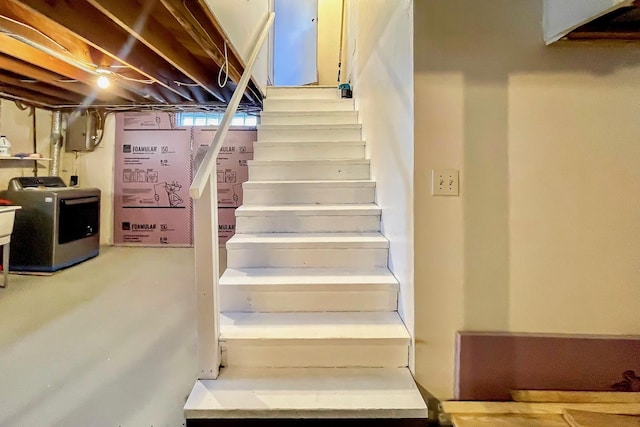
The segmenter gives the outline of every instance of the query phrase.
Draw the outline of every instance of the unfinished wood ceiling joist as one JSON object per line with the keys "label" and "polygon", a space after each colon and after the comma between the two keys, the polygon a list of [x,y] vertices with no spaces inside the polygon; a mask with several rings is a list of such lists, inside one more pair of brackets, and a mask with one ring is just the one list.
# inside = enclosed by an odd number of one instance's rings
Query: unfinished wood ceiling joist
{"label": "unfinished wood ceiling joist", "polygon": [[[0,97],[50,109],[69,108],[80,105],[96,107],[107,107],[181,106],[224,105],[230,98],[236,83],[244,70],[244,63],[236,51],[227,45],[229,81],[225,88],[218,85],[218,73],[225,62],[225,42],[229,42],[222,28],[203,0],[190,1],[176,0],[3,0],[0,4]],[[256,104],[262,100],[256,81],[250,81],[243,104]],[[107,89],[99,89],[95,83],[100,74],[107,75],[112,85]]]}
{"label": "unfinished wood ceiling joist", "polygon": [[607,40],[630,41],[640,41],[640,1],[636,1],[630,6],[622,7],[589,22],[568,33],[565,37],[568,40]]}

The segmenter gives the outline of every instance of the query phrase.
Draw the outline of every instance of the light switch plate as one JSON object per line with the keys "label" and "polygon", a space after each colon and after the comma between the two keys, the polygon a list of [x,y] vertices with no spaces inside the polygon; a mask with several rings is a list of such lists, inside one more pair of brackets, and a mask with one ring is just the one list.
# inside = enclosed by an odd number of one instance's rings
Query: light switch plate
{"label": "light switch plate", "polygon": [[432,172],[432,196],[459,196],[459,171],[454,169],[434,169]]}

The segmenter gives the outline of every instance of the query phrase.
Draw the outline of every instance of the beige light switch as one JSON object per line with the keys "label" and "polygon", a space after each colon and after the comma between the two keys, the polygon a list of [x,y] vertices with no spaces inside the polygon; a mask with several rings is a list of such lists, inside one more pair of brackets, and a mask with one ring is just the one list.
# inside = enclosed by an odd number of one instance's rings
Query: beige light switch
{"label": "beige light switch", "polygon": [[432,172],[432,196],[459,196],[459,171],[454,169],[434,169]]}

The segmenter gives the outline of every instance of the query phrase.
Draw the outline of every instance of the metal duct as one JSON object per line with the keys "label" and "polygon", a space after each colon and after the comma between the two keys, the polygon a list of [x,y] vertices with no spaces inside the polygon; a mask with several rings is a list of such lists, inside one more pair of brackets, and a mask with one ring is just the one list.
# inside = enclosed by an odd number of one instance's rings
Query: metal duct
{"label": "metal duct", "polygon": [[60,160],[60,154],[62,143],[62,112],[59,110],[54,111],[52,117],[51,140],[51,154],[52,160],[50,174],[52,176],[59,176]]}

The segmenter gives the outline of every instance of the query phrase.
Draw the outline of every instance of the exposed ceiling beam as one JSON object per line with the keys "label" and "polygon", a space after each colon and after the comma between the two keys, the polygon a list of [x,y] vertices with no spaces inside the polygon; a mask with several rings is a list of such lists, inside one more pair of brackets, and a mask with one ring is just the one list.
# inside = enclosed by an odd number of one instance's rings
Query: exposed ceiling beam
{"label": "exposed ceiling beam", "polygon": [[[35,64],[42,68],[71,79],[82,81],[94,81],[96,77],[87,72],[75,67],[36,48],[23,43],[5,34],[0,34],[0,52],[4,53],[25,62]],[[144,99],[136,96],[118,87],[114,87],[110,90],[119,97],[133,101]]]}
{"label": "exposed ceiling beam", "polygon": [[46,31],[51,28],[50,19],[32,13],[22,5],[13,3],[3,0],[0,4],[0,29],[8,33],[21,37],[60,55],[64,55],[74,59],[76,63],[85,66],[87,70],[95,68],[94,63],[95,59],[91,55],[89,46],[85,43],[73,36],[65,32],[55,32],[55,41],[52,37],[54,34],[47,35],[53,31]]}
{"label": "exposed ceiling beam", "polygon": [[193,57],[184,47],[177,44],[173,35],[168,33],[155,20],[152,12],[157,6],[162,7],[157,0],[143,0],[142,3],[135,1],[125,3],[119,0],[88,0],[88,2],[114,22],[188,77],[216,98],[223,101],[223,97],[218,89],[216,80],[212,77],[212,73]]}
{"label": "exposed ceiling beam", "polygon": [[0,54],[0,70],[9,70],[24,77],[34,79],[52,86],[86,97],[94,97],[103,101],[108,101],[113,102],[117,100],[122,100],[115,95],[109,92],[100,91],[93,89],[78,81],[66,79],[62,76],[36,67],[10,57],[5,56]]}
{"label": "exposed ceiling beam", "polygon": [[635,42],[640,40],[640,7],[639,9],[640,1],[636,1],[627,6],[621,7],[582,25],[566,35],[566,38],[570,40],[597,40],[624,41]]}
{"label": "exposed ceiling beam", "polygon": [[[240,79],[245,67],[242,58],[231,43],[227,43],[228,38],[224,30],[212,13],[204,0],[160,0],[166,8],[175,18],[198,45],[220,68],[228,61],[228,67],[229,79],[235,83],[222,89],[227,101],[231,98],[235,85]],[[255,81],[251,78],[245,94],[250,101],[254,102],[262,98],[261,94]],[[224,52],[225,43],[227,47],[227,56]]]}
{"label": "exposed ceiling beam", "polygon": [[28,63],[37,64],[42,68],[46,69],[69,78],[80,80],[84,80],[88,77],[88,73],[69,63],[48,54],[32,46],[26,44],[6,34],[0,33],[0,52],[4,53],[7,55],[12,56]]}
{"label": "exposed ceiling beam", "polygon": [[7,92],[21,98],[26,102],[37,104],[44,103],[50,105],[48,106],[62,105],[66,103],[66,99],[57,98],[27,90],[22,87],[18,87],[0,82],[0,92]]}
{"label": "exposed ceiling beam", "polygon": [[[171,13],[184,29],[210,57],[220,67],[224,66],[225,58],[223,48],[225,42],[224,33],[214,26],[210,18],[201,8],[200,3],[192,0],[187,4],[179,0],[160,0],[167,10]],[[228,46],[229,72],[229,78],[235,82],[239,82],[244,67],[236,57],[236,52],[232,50],[231,46]]]}
{"label": "exposed ceiling beam", "polygon": [[13,58],[0,54],[0,70],[9,70],[24,77],[34,79],[52,86],[77,94],[87,97],[91,96],[102,101],[116,102],[123,99],[109,91],[100,91],[79,81],[69,79],[57,74],[37,67]]}
{"label": "exposed ceiling beam", "polygon": [[[83,81],[83,85],[87,85],[87,80],[83,80],[86,77],[90,83],[88,85],[95,88],[94,84],[95,78],[93,72],[97,65],[109,65],[113,63],[113,59],[103,54],[66,31],[57,31],[49,19],[34,13],[24,6],[19,4],[3,1],[0,5],[0,28],[9,35],[37,50],[43,51],[67,64],[86,72],[67,77]],[[140,87],[128,87],[131,94],[117,88],[111,90],[112,94],[97,90],[85,91],[84,95],[89,97],[107,100],[113,102],[115,96],[132,101],[144,101],[144,93]],[[36,66],[43,66],[38,63],[32,63]],[[44,58],[43,54],[37,57]],[[70,67],[65,67],[68,71]],[[134,95],[139,92],[139,96]]]}
{"label": "exposed ceiling beam", "polygon": [[[199,9],[203,16],[198,19],[204,19],[204,22],[211,24],[211,28],[205,27],[205,31],[209,34],[215,29],[215,34],[219,34],[222,36],[220,41],[225,42],[228,38],[228,37],[224,29],[216,18],[207,4],[206,0],[196,0],[196,1],[200,7]],[[228,43],[227,48],[229,55],[232,59],[230,62],[237,71],[240,77],[245,70],[245,63],[240,54],[232,43]],[[245,92],[248,99],[254,102],[258,101],[262,99],[262,94],[257,83],[252,76]],[[240,80],[232,80],[237,84]],[[225,46],[222,44],[218,46]]]}
{"label": "exposed ceiling beam", "polygon": [[608,40],[635,41],[640,40],[640,32],[609,31],[594,31],[574,30],[573,32],[569,33],[566,37],[573,40]]}
{"label": "exposed ceiling beam", "polygon": [[[22,4],[29,8],[32,12],[51,19],[59,31],[72,33],[85,42],[117,61],[124,64],[141,75],[166,89],[163,93],[168,103],[176,103],[182,100],[192,101],[192,98],[184,88],[177,85],[175,81],[180,81],[181,74],[172,69],[164,60],[123,30],[115,23],[84,0],[50,0],[45,2],[40,0],[2,0]],[[76,16],[82,16],[86,19],[78,20]]]}
{"label": "exposed ceiling beam", "polygon": [[[244,63],[232,45],[227,45],[228,56],[224,54],[227,36],[204,0],[0,0],[0,97],[17,100],[49,108],[73,108],[77,106],[114,107],[120,105],[136,109],[162,105],[183,109],[187,104],[194,107],[228,102],[244,68]],[[254,103],[262,98],[258,86],[252,79],[245,93],[245,102]],[[104,90],[97,89],[96,81],[101,69],[110,74],[111,88]],[[218,72],[228,63],[228,84],[221,88],[217,80]]]}
{"label": "exposed ceiling beam", "polygon": [[57,88],[53,88],[44,84],[33,81],[29,82],[19,78],[5,75],[0,73],[0,83],[2,83],[16,87],[22,88],[29,91],[51,96],[52,97],[62,99],[69,103],[74,103],[81,104],[84,100],[82,96],[68,91],[61,90]]}

